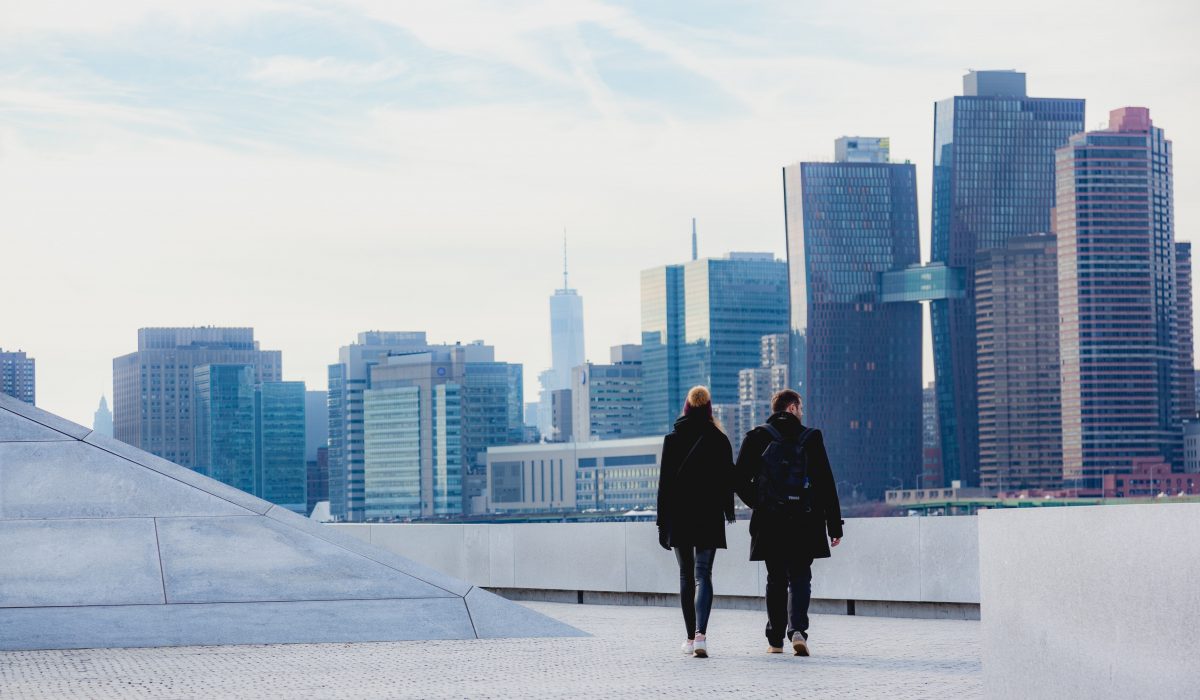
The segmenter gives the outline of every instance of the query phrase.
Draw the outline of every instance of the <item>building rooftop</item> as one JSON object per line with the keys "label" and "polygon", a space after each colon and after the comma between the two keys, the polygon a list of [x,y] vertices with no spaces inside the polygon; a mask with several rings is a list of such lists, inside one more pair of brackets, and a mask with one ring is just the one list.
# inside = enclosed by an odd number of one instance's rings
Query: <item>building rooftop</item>
{"label": "building rooftop", "polygon": [[574,450],[578,451],[608,449],[655,449],[662,445],[663,436],[652,436],[581,442],[535,443],[488,447],[488,454],[505,454],[537,452],[541,451],[550,452],[556,452],[566,450]]}
{"label": "building rooftop", "polygon": [[687,697],[703,694],[736,694],[742,697],[780,697],[799,694],[812,698],[970,698],[983,696],[979,622],[823,615],[812,615],[812,658],[766,654],[762,631],[764,612],[715,609],[709,627],[711,658],[694,660],[679,653],[682,625],[677,608],[658,607],[525,603],[529,607],[593,634],[587,638],[490,640],[4,652],[0,654],[0,688],[18,698],[187,697],[314,697],[327,698],[400,697],[438,698]]}

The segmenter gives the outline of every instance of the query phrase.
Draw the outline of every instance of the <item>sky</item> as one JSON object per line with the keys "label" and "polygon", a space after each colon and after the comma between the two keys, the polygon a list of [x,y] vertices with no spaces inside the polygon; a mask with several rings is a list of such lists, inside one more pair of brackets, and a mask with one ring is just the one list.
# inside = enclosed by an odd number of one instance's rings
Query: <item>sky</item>
{"label": "sky", "polygon": [[550,364],[548,296],[561,284],[563,231],[568,239],[571,285],[584,297],[587,356],[603,363],[611,345],[639,341],[639,271],[689,258],[691,217],[697,218],[701,257],[737,250],[785,253],[781,167],[799,160],[831,160],[834,139],[843,135],[890,136],[893,160],[915,162],[919,179],[923,252],[928,253],[933,101],[960,94],[965,70],[1014,68],[1028,73],[1029,95],[1087,98],[1087,127],[1097,129],[1116,106],[1143,105],[1174,142],[1177,239],[1192,241],[1200,213],[1200,4],[1192,2],[974,2],[851,0],[844,2],[605,2],[600,0],[399,2],[394,0],[0,1],[0,348],[25,350],[37,359],[38,405],[89,426],[100,395],[112,396],[111,359],[136,350],[136,329],[149,326],[252,325],[263,347],[283,351],[284,377],[324,390],[327,364],[362,330],[425,330],[433,342],[484,340],[496,346],[498,360],[525,363],[526,400],[535,396],[537,374]]}

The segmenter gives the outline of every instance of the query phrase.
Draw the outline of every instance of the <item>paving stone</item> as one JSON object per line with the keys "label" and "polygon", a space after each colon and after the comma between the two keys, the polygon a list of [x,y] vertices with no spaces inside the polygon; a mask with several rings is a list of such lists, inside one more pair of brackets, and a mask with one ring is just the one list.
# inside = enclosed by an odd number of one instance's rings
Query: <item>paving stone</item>
{"label": "paving stone", "polygon": [[678,651],[683,631],[680,613],[673,608],[527,603],[528,607],[594,635],[581,638],[488,640],[19,652],[0,653],[0,694],[7,699],[130,698],[609,698],[680,698],[723,695],[744,698],[982,698],[978,622],[815,615],[811,620],[812,658],[765,654],[764,613],[715,609],[709,628],[711,659],[688,658]]}

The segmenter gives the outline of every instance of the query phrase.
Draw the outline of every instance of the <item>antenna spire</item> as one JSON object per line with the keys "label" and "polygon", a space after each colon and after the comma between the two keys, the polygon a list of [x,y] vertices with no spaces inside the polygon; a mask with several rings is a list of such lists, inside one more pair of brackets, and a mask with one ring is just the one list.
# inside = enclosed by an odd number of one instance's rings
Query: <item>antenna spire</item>
{"label": "antenna spire", "polygon": [[696,220],[694,216],[692,219],[692,260],[694,261],[698,259],[698,247],[697,243]]}
{"label": "antenna spire", "polygon": [[563,277],[564,281],[563,288],[565,292],[568,288],[569,290],[568,279],[567,254],[567,244],[566,229],[564,226],[563,233]]}

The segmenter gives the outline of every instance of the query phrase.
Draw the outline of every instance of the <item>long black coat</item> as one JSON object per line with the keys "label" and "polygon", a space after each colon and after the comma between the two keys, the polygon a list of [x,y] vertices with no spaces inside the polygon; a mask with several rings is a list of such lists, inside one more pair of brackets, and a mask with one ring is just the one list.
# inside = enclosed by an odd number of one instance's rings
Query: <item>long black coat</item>
{"label": "long black coat", "polygon": [[731,444],[723,432],[705,416],[693,414],[676,420],[673,431],[664,438],[661,462],[657,506],[657,525],[668,534],[669,545],[673,547],[726,548],[725,520],[734,520],[733,481],[734,474]]}
{"label": "long black coat", "polygon": [[[757,492],[754,480],[763,467],[762,455],[772,440],[770,433],[761,426],[750,431],[745,437],[736,462],[737,494],[753,511],[750,524],[751,544],[750,561],[789,556],[798,557],[825,558],[830,556],[829,538],[841,538],[843,534],[840,504],[821,432],[814,429],[804,446],[812,492],[812,513],[792,516],[768,512],[757,507]],[[782,412],[771,415],[767,422],[787,438],[797,437],[804,428],[800,420],[790,413]]]}

